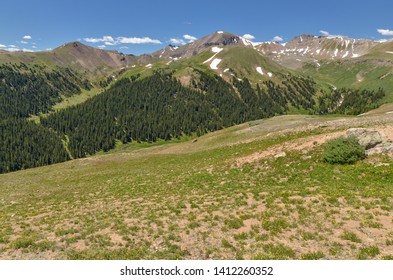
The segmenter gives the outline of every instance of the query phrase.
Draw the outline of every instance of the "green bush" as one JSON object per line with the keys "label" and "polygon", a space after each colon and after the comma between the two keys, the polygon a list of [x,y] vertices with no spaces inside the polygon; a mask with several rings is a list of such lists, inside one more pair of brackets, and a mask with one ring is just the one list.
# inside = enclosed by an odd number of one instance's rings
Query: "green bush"
{"label": "green bush", "polygon": [[325,144],[324,149],[324,161],[333,164],[350,164],[354,163],[359,160],[364,159],[366,156],[364,147],[359,144],[358,140],[354,137],[341,137],[334,139],[330,140]]}

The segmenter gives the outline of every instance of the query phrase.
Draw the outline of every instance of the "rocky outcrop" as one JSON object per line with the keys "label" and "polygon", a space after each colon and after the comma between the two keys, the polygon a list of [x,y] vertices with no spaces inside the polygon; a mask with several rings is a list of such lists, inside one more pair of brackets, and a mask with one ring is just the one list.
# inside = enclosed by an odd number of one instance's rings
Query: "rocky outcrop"
{"label": "rocky outcrop", "polygon": [[385,153],[388,152],[393,151],[393,143],[388,139],[380,132],[375,130],[371,130],[363,128],[352,128],[346,131],[346,137],[354,137],[358,140],[359,144],[365,148],[367,156],[368,155]]}

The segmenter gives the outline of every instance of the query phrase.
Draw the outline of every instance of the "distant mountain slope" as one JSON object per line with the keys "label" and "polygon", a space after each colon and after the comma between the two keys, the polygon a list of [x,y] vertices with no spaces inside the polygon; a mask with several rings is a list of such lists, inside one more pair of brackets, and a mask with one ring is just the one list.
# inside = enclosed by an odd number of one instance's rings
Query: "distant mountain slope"
{"label": "distant mountain slope", "polygon": [[5,51],[0,53],[0,63],[15,63],[38,64],[43,64],[50,67],[56,66],[67,67],[71,67],[76,70],[88,72],[90,74],[97,74],[108,73],[113,70],[125,67],[132,62],[136,61],[135,57],[131,55],[127,55],[113,51],[107,51],[94,48],[83,44],[79,42],[71,42],[63,45],[51,51],[35,52],[7,52]]}
{"label": "distant mountain slope", "polygon": [[150,55],[154,58],[173,59],[185,58],[189,58],[198,54],[205,50],[215,46],[217,47],[230,46],[241,46],[243,47],[252,45],[249,41],[237,35],[228,32],[218,31],[195,41],[179,47],[173,46],[171,45],[163,49],[153,53]]}
{"label": "distant mountain slope", "polygon": [[324,36],[305,35],[297,36],[285,44],[273,43],[262,43],[255,46],[255,48],[263,54],[268,56],[277,62],[286,67],[294,69],[300,68],[305,62],[318,62],[318,60],[329,60],[350,59],[357,58],[368,53],[372,48],[380,44],[379,42],[365,39],[354,39],[341,36],[332,36],[328,37]]}

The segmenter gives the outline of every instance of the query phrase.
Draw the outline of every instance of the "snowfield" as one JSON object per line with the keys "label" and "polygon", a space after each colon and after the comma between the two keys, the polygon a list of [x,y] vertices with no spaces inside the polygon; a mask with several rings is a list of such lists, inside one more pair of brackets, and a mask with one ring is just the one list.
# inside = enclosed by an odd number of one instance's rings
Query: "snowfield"
{"label": "snowfield", "polygon": [[214,47],[212,48],[212,52],[217,53],[221,52],[223,49],[224,48]]}
{"label": "snowfield", "polygon": [[210,65],[210,68],[214,70],[218,70],[217,65],[218,67],[218,64],[223,60],[216,58],[215,58]]}

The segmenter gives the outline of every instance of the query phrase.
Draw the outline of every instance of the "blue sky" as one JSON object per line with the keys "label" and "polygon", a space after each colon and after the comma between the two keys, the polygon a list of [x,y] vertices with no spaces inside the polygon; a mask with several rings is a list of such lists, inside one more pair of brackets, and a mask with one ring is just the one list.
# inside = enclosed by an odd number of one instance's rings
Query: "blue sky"
{"label": "blue sky", "polygon": [[208,0],[188,1],[171,0],[163,1],[88,1],[78,0],[56,1],[38,0],[34,1],[18,0],[0,0],[1,13],[0,20],[0,49],[17,50],[41,50],[52,49],[65,43],[78,40],[91,46],[117,50],[127,53],[137,54],[153,52],[172,42],[180,43],[204,36],[219,30],[231,32],[239,35],[250,34],[254,41],[269,41],[278,35],[285,42],[298,35],[305,34],[321,35],[321,30],[329,34],[340,35],[356,38],[381,39],[393,39],[393,0],[357,1],[333,0],[320,2],[314,1],[273,1],[251,1],[247,0],[237,1]]}

